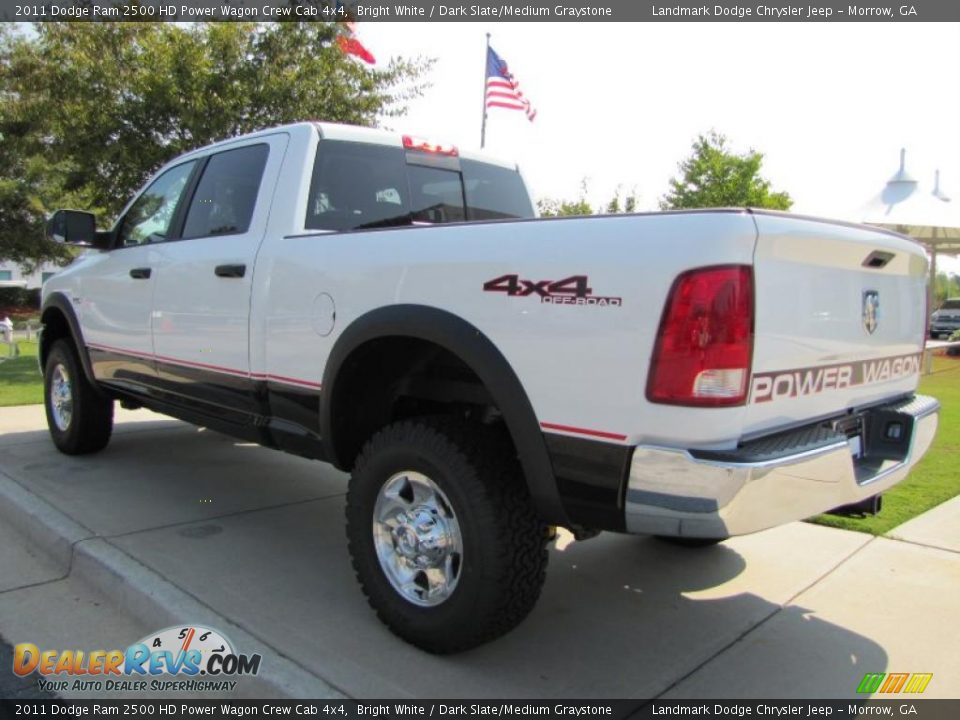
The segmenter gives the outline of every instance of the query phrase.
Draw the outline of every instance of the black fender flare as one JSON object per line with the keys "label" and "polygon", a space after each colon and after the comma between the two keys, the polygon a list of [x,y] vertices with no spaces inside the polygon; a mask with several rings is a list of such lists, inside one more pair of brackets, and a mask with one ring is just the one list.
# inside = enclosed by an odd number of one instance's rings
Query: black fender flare
{"label": "black fender flare", "polygon": [[543,520],[551,524],[565,525],[569,523],[558,493],[557,485],[546,443],[534,410],[520,381],[510,364],[490,339],[470,323],[455,314],[434,307],[410,304],[399,304],[378,308],[357,318],[343,331],[333,346],[324,370],[320,403],[320,430],[326,457],[339,469],[348,469],[337,455],[335,439],[336,430],[333,418],[333,391],[342,367],[353,351],[371,340],[388,337],[410,337],[434,343],[455,355],[467,365],[482,381],[499,409],[516,448],[531,496]]}
{"label": "black fender flare", "polygon": [[[86,378],[99,394],[103,392],[96,380],[89,354],[83,340],[80,324],[69,298],[61,292],[53,292],[44,301],[41,310],[41,320],[45,323],[43,319],[52,308],[59,311],[65,318],[75,347]],[[46,332],[41,332],[40,339],[39,356],[42,368],[49,350],[49,340]]]}

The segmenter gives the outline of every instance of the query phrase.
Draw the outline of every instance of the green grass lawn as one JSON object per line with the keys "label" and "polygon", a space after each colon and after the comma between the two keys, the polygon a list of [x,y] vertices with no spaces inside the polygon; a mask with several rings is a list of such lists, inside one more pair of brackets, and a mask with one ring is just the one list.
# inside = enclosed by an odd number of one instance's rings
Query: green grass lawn
{"label": "green grass lawn", "polygon": [[[41,403],[43,399],[43,386],[37,363],[38,346],[36,342],[18,341],[20,354],[17,358],[0,360],[0,406],[9,406]],[[9,347],[3,343],[0,347],[0,352],[5,352]]]}
{"label": "green grass lawn", "polygon": [[811,520],[818,524],[880,535],[935,506],[960,494],[960,357],[944,357],[934,357],[934,373],[922,377],[918,392],[938,398],[942,405],[937,435],[929,452],[905,480],[883,495],[882,511],[876,516],[856,518],[821,515]]}

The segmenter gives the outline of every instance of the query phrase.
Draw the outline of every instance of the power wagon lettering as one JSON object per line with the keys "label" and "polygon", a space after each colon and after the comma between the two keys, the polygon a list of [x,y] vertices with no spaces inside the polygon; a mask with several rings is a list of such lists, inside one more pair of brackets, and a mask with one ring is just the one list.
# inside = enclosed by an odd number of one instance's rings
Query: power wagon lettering
{"label": "power wagon lettering", "polygon": [[541,303],[560,305],[582,305],[620,307],[622,303],[622,297],[606,297],[594,296],[592,288],[588,286],[589,280],[587,275],[576,275],[555,281],[547,280],[535,281],[522,279],[516,274],[506,274],[485,282],[482,289],[486,292],[504,292],[510,297],[526,297],[534,294],[540,297]]}
{"label": "power wagon lettering", "polygon": [[755,375],[752,382],[751,401],[757,403],[809,395],[855,386],[887,381],[919,374],[922,356],[918,353],[909,355],[813,368],[805,368]]}

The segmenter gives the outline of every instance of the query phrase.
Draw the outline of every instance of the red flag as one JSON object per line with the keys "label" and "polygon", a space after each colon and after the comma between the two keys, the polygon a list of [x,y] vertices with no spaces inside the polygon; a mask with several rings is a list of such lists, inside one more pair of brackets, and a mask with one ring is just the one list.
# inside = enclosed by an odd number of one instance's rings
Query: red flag
{"label": "red flag", "polygon": [[346,23],[347,30],[347,34],[338,36],[337,41],[338,45],[343,53],[356,56],[369,64],[376,64],[375,58],[365,46],[357,39],[353,22]]}

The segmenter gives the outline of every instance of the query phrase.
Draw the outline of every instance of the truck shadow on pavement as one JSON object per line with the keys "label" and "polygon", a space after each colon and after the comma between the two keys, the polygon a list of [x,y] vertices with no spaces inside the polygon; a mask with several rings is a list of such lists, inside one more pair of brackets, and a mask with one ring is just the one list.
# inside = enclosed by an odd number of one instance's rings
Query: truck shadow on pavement
{"label": "truck shadow on pavement", "polygon": [[[492,698],[813,697],[852,697],[865,672],[884,671],[888,662],[884,649],[867,637],[826,621],[794,602],[797,597],[856,549],[824,541],[826,530],[798,524],[699,550],[673,547],[651,538],[604,534],[592,540],[553,547],[547,581],[539,605],[521,626],[500,640],[470,652],[450,657],[433,657],[398,640],[378,622],[357,585],[347,555],[343,515],[346,476],[327,465],[288,456],[174,422],[123,422],[107,450],[95,456],[72,458],[56,453],[44,432],[8,433],[0,439],[0,467],[4,474],[212,608],[346,694],[356,697]],[[151,617],[137,620],[151,627]]]}

